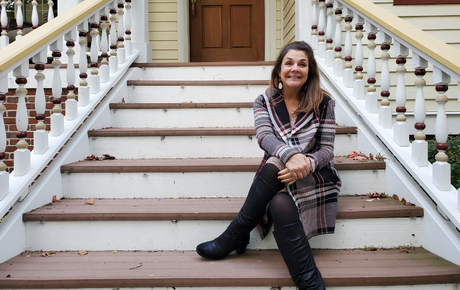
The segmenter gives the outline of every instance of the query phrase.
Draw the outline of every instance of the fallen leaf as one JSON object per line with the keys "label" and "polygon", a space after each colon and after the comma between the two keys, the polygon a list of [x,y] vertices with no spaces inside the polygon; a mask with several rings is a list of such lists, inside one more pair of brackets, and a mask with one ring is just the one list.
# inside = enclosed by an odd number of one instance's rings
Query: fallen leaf
{"label": "fallen leaf", "polygon": [[11,276],[12,275],[8,274],[7,273],[6,278],[11,278]]}
{"label": "fallen leaf", "polygon": [[371,153],[369,153],[369,160],[374,160],[373,154]]}
{"label": "fallen leaf", "polygon": [[45,252],[41,253],[41,256],[44,257],[51,257],[52,254],[55,254],[55,252]]}
{"label": "fallen leaf", "polygon": [[397,195],[393,194],[392,197],[394,199],[399,200],[399,197]]}
{"label": "fallen leaf", "polygon": [[375,200],[373,199],[369,199],[365,201],[369,202],[373,202]]}
{"label": "fallen leaf", "polygon": [[355,156],[357,157],[353,157],[352,160],[359,160],[360,161],[367,160],[367,157],[361,156]]}
{"label": "fallen leaf", "polygon": [[93,198],[90,198],[84,203],[90,205],[94,205],[94,201],[95,202]]}
{"label": "fallen leaf", "polygon": [[114,156],[107,154],[103,154],[103,159],[106,160],[113,160],[116,158]]}
{"label": "fallen leaf", "polygon": [[400,246],[399,250],[400,248],[400,252],[410,253],[412,251],[406,248],[401,248]]}
{"label": "fallen leaf", "polygon": [[87,251],[83,250],[79,252],[78,251],[78,255],[86,255],[89,253]]}
{"label": "fallen leaf", "polygon": [[379,248],[377,247],[370,247],[366,248],[366,251],[379,251]]}
{"label": "fallen leaf", "polygon": [[260,263],[263,261],[261,260],[256,261],[259,263]]}
{"label": "fallen leaf", "polygon": [[414,206],[416,205],[410,202],[406,202],[405,204],[404,202],[404,205],[409,206]]}

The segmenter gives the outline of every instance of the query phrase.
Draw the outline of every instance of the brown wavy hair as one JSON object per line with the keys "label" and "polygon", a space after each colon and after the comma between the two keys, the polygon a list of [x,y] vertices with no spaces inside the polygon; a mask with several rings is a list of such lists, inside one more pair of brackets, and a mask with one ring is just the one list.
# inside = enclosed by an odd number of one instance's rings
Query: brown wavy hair
{"label": "brown wavy hair", "polygon": [[[270,91],[273,92],[273,89],[282,94],[282,91],[278,87],[281,80],[279,74],[280,73],[283,60],[288,51],[293,50],[302,51],[306,54],[307,58],[309,71],[307,81],[306,80],[307,89],[301,89],[298,96],[299,101],[299,105],[294,114],[298,114],[302,112],[307,113],[314,110],[316,114],[319,114],[319,106],[323,98],[323,93],[327,93],[320,86],[319,69],[316,61],[314,57],[314,53],[310,45],[303,41],[296,41],[286,45],[280,52],[274,66],[271,74]],[[272,96],[270,96],[271,101],[273,101]]]}

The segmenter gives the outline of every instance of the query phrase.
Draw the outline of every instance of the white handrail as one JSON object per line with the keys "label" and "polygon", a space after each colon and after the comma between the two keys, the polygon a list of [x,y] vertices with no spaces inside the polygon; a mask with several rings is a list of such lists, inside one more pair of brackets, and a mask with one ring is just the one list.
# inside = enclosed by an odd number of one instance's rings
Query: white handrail
{"label": "white handrail", "polygon": [[[116,6],[120,9],[111,15],[115,18],[117,12],[121,20],[123,9],[124,1],[116,0],[86,0],[74,8],[14,42],[3,48],[0,57],[0,218],[4,215],[18,199],[23,199],[27,194],[29,186],[42,172],[104,97],[125,73],[129,66],[139,56],[139,51],[133,50],[124,53],[124,61],[117,61],[116,68],[110,68],[108,78],[102,84],[98,76],[98,52],[95,48],[98,37],[99,22],[105,11]],[[10,72],[14,72],[18,86],[16,91],[19,101],[16,114],[18,131],[17,135],[20,140],[17,145],[14,158],[14,169],[11,175],[5,171],[6,167],[4,163],[6,144],[6,132],[3,124],[5,95],[8,91],[8,77]],[[26,142],[29,117],[25,101],[27,90],[25,86],[29,77],[29,61],[30,57],[35,64],[35,75],[31,76],[37,78],[37,84],[35,110],[38,123],[34,133],[35,147],[32,153],[29,149],[30,144]],[[52,110],[51,121],[51,131],[47,132],[44,123],[45,118],[43,85],[45,64],[47,60],[46,53],[48,49],[52,51],[54,71],[52,85],[53,102],[55,106]],[[62,86],[60,74],[61,66],[60,58],[64,48],[64,38],[68,49],[66,53],[69,55],[66,75],[68,94],[66,104],[66,117],[63,116],[61,106]],[[80,69],[79,99],[78,106],[73,94],[75,78],[75,67],[73,63],[73,48],[79,30],[81,51],[79,63]],[[86,37],[88,30],[88,20],[92,25],[91,80],[89,88],[85,80],[87,64],[86,55]],[[115,47],[113,51],[116,55],[119,49]],[[53,1],[49,1],[50,9]]]}
{"label": "white handrail", "polygon": [[[336,64],[330,69],[330,63],[323,53],[321,39],[316,36],[316,26],[312,22],[311,35],[312,48],[316,48],[317,57],[323,72],[336,81],[337,89],[346,97],[348,102],[356,112],[393,155],[406,169],[435,202],[439,211],[443,212],[460,229],[460,205],[457,191],[450,183],[450,167],[445,152],[447,148],[448,122],[446,111],[447,96],[445,95],[452,78],[460,82],[460,52],[367,0],[336,0],[332,9],[338,10],[336,24],[327,24],[337,30],[337,23],[345,22],[345,42],[341,41],[341,33],[335,32],[333,40],[336,52],[340,53],[344,48],[345,66],[341,76],[337,69],[340,65],[341,55],[336,55]],[[433,165],[428,164],[426,135],[424,134],[426,113],[425,96],[424,90],[426,82],[424,78],[429,63],[434,67],[433,80],[436,86],[438,107],[435,131],[437,143],[436,147],[439,152]],[[416,100],[414,108],[416,139],[413,143],[409,142],[409,125],[406,115],[406,90],[405,79],[407,72],[404,64],[411,51],[412,57],[412,64],[415,71]],[[368,47],[369,57],[363,64],[361,41],[361,31],[364,23],[369,41]],[[376,46],[374,41],[378,32],[381,45],[381,69],[377,70],[374,50]],[[391,84],[390,50],[392,44],[397,67],[393,72],[397,74],[397,81]],[[361,70],[362,65],[368,68],[367,93],[363,98],[362,92],[363,86]],[[390,104],[390,85],[396,85],[396,112],[392,111]],[[352,20],[356,23],[356,46],[352,56],[351,25]],[[382,101],[378,105],[375,83],[380,84]],[[313,9],[319,15],[320,21],[324,11]],[[315,7],[317,0],[311,0],[311,7]],[[375,79],[376,73],[380,73],[380,80]],[[391,118],[396,114],[396,122]],[[352,64],[351,58],[355,59],[354,66]],[[321,27],[323,31],[330,27]],[[352,73],[353,66],[356,72]]]}

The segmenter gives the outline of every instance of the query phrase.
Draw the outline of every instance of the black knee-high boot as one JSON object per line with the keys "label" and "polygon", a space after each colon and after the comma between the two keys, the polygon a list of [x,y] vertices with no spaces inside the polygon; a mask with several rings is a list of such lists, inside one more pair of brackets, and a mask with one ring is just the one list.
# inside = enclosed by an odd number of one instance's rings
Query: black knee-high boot
{"label": "black knee-high boot", "polygon": [[324,290],[325,286],[321,275],[315,263],[308,240],[304,232],[301,222],[297,222],[297,223],[286,225],[274,230],[274,236],[281,254],[289,270],[291,276],[295,284],[299,290]]}
{"label": "black knee-high boot", "polygon": [[230,253],[235,250],[240,254],[244,253],[249,240],[249,235],[252,229],[254,229],[265,213],[267,205],[271,199],[277,192],[283,188],[283,184],[280,182],[267,183],[260,173],[254,180],[248,194],[246,200],[237,217],[220,236],[213,240],[198,245],[196,249],[197,253],[204,258],[216,260],[224,258]]}

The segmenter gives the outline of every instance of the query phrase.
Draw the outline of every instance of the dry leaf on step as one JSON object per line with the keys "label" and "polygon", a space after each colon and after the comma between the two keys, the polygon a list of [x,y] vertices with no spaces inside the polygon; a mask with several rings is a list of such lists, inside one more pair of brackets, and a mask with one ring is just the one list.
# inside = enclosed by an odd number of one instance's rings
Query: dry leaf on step
{"label": "dry leaf on step", "polygon": [[93,198],[89,198],[86,202],[85,204],[92,205],[94,205],[94,199]]}
{"label": "dry leaf on step", "polygon": [[78,255],[86,255],[89,253],[87,251],[83,250],[79,252],[78,251]]}

